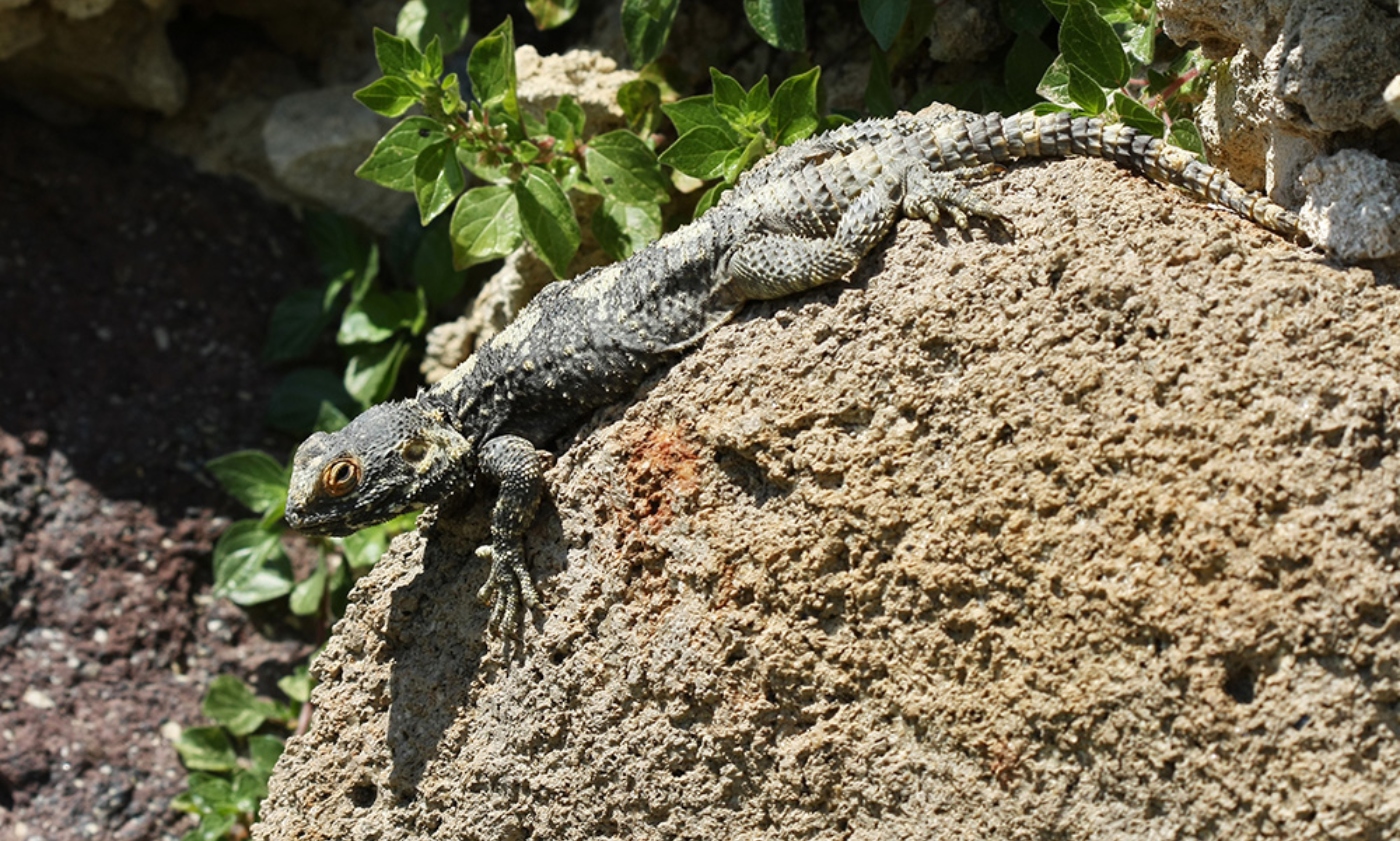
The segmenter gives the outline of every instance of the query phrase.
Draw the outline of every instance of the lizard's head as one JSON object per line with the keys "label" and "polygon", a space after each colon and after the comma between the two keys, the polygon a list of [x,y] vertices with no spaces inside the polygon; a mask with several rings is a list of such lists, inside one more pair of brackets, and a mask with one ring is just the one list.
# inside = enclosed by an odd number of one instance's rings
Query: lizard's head
{"label": "lizard's head", "polygon": [[295,454],[285,516],[292,528],[310,535],[341,536],[390,519],[404,512],[438,501],[471,483],[475,474],[475,456],[471,441],[452,428],[441,415],[414,401],[402,401],[371,407],[336,433],[315,432],[301,445]]}

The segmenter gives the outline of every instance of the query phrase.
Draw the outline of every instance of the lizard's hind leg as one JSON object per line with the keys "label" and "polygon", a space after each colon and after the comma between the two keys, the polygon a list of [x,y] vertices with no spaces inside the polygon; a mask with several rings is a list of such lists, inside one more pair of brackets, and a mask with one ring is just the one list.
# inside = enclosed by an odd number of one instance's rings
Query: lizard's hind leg
{"label": "lizard's hind leg", "polygon": [[1012,229],[1011,221],[995,209],[991,204],[968,189],[968,184],[987,180],[1003,172],[1004,168],[996,164],[988,164],[977,167],[943,171],[937,171],[918,165],[909,167],[906,173],[902,209],[905,215],[912,218],[924,218],[937,225],[946,215],[960,231],[968,228],[970,217],[978,217],[1008,231]]}
{"label": "lizard's hind leg", "polygon": [[815,288],[842,279],[852,272],[863,257],[889,232],[900,209],[900,198],[903,192],[903,179],[900,174],[889,173],[859,193],[842,214],[830,237],[808,237],[761,230],[731,249],[720,269],[727,278],[726,289],[741,300],[762,300],[778,298]]}

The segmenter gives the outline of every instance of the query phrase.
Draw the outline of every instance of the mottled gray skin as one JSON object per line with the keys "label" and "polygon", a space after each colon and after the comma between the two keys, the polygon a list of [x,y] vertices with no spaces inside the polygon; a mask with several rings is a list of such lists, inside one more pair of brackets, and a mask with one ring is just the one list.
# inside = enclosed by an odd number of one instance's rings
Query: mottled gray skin
{"label": "mottled gray skin", "polygon": [[522,534],[533,518],[543,487],[540,448],[559,440],[597,408],[628,398],[647,375],[671,361],[733,315],[747,301],[782,297],[846,278],[902,215],[937,221],[946,215],[962,228],[970,215],[1005,223],[993,208],[964,188],[969,177],[990,177],[1000,166],[1021,158],[1079,156],[1101,157],[1225,207],[1287,237],[1298,238],[1296,216],[1262,196],[1245,190],[1190,155],[1125,126],[1055,114],[1040,117],[957,114],[927,119],[909,116],[858,123],[782,149],[757,167],[704,216],[617,264],[545,288],[507,329],[493,338],[443,380],[413,399],[372,407],[339,432],[313,434],[296,453],[286,515],[291,526],[309,534],[344,535],[420,506],[496,488],[490,543],[477,552],[493,566],[482,596],[496,595],[491,622],[515,621],[520,602],[539,604],[524,558]]}

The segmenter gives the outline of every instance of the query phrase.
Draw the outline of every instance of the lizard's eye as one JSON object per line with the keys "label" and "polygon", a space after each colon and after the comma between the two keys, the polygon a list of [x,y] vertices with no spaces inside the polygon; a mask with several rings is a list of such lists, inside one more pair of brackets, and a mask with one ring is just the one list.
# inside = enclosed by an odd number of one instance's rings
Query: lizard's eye
{"label": "lizard's eye", "polygon": [[357,460],[347,457],[342,457],[334,461],[325,468],[321,475],[321,487],[331,497],[342,497],[355,490],[362,478],[362,468]]}
{"label": "lizard's eye", "polygon": [[429,451],[427,443],[420,439],[414,439],[407,442],[403,447],[401,453],[403,458],[411,464],[417,464],[427,458]]}

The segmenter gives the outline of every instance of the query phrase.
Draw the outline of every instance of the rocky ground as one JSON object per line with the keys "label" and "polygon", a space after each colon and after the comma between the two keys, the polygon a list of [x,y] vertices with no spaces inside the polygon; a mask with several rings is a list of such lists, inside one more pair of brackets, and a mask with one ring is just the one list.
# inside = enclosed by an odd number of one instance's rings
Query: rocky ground
{"label": "rocky ground", "polygon": [[191,822],[167,807],[186,777],[169,740],[180,725],[201,724],[199,701],[211,676],[231,672],[271,694],[273,681],[307,652],[301,641],[270,641],[252,631],[241,610],[209,598],[211,547],[227,519],[245,515],[199,471],[205,460],[237,449],[260,446],[284,453],[292,441],[267,439],[261,413],[277,375],[257,359],[271,307],[289,286],[316,279],[296,218],[240,183],[196,174],[186,163],[91,125],[55,130],[8,106],[0,123],[0,839],[110,838],[131,841],[179,837]]}

